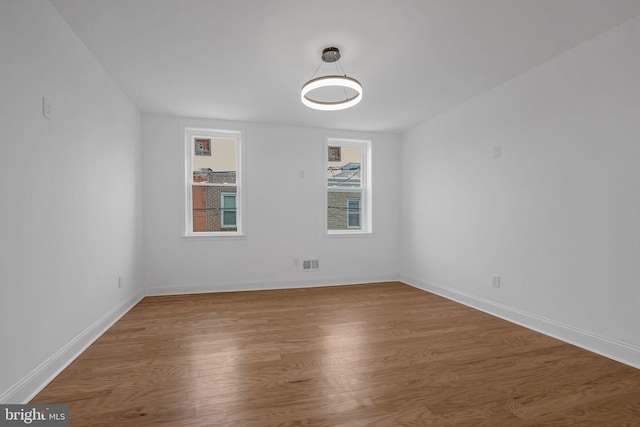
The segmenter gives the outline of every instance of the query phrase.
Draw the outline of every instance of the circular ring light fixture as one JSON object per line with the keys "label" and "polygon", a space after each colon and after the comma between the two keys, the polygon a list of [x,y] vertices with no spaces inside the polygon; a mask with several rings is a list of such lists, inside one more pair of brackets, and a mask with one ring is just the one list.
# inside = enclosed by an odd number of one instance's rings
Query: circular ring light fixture
{"label": "circular ring light fixture", "polygon": [[[301,91],[301,100],[304,105],[317,110],[332,111],[346,109],[356,105],[362,100],[362,85],[356,80],[346,76],[331,75],[313,79],[307,82],[303,87]],[[316,89],[324,88],[326,87],[340,87],[352,89],[357,92],[354,96],[338,101],[323,101],[315,100],[307,96],[309,92]]]}
{"label": "circular ring light fixture", "polygon": [[[308,107],[319,110],[328,111],[335,111],[349,108],[356,105],[361,101],[363,91],[362,86],[356,79],[343,75],[330,75],[321,77],[313,78],[303,85],[301,92],[301,102]],[[313,90],[328,87],[336,87],[345,89],[345,99],[333,101],[320,101],[306,95]],[[338,48],[332,47],[324,49],[321,58],[323,62],[331,63],[336,62],[336,67],[338,66],[337,62],[341,56]],[[351,89],[357,93],[352,96],[348,97],[346,89]]]}

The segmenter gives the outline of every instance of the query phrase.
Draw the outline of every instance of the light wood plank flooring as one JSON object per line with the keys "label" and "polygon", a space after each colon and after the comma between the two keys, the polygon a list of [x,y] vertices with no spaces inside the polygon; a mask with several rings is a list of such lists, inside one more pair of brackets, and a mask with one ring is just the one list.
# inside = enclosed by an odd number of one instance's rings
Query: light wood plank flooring
{"label": "light wood plank flooring", "polygon": [[146,297],[88,349],[35,398],[32,403],[70,403],[71,426],[492,426],[640,426],[640,371],[410,286],[395,282],[352,286],[154,297]]}

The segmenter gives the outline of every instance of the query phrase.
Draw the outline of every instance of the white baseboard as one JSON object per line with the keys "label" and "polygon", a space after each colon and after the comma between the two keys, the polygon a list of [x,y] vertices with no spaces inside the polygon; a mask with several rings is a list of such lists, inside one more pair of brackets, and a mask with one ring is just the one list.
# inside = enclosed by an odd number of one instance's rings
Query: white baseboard
{"label": "white baseboard", "polygon": [[640,348],[632,345],[607,338],[523,311],[479,297],[445,286],[428,281],[424,281],[411,277],[401,276],[400,281],[417,288],[433,293],[519,325],[536,331],[592,352],[636,368],[640,369]]}
{"label": "white baseboard", "polygon": [[10,388],[0,396],[0,403],[26,404],[84,351],[108,329],[142,299],[144,295],[140,293],[118,305],[106,313],[73,339]]}
{"label": "white baseboard", "polygon": [[380,276],[358,277],[332,278],[307,279],[303,280],[295,279],[286,279],[275,281],[247,281],[229,282],[206,285],[162,286],[164,285],[146,286],[146,296],[176,295],[204,293],[246,291],[302,288],[347,285],[395,281],[399,281],[399,276],[394,276]]}

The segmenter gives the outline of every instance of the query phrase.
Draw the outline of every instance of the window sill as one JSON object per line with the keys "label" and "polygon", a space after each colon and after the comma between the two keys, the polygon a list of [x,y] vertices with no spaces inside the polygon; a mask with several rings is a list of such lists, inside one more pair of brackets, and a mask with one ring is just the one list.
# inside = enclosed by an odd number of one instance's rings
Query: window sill
{"label": "window sill", "polygon": [[333,231],[329,231],[325,230],[325,237],[328,238],[360,238],[373,237],[375,233],[367,231],[351,231],[347,230]]}
{"label": "window sill", "polygon": [[180,237],[183,239],[190,240],[226,240],[245,239],[247,234],[241,233],[227,233],[221,232],[223,233],[212,233],[190,234],[184,234]]}

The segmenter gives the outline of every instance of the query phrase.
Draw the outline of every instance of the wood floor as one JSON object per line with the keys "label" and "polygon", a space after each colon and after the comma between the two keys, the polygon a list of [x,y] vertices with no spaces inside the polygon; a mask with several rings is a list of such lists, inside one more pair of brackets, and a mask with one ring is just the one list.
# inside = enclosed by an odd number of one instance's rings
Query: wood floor
{"label": "wood floor", "polygon": [[31,402],[36,403],[70,403],[71,426],[510,426],[640,426],[640,371],[401,283],[382,283],[366,285],[303,289],[153,297],[146,297],[78,358]]}

